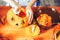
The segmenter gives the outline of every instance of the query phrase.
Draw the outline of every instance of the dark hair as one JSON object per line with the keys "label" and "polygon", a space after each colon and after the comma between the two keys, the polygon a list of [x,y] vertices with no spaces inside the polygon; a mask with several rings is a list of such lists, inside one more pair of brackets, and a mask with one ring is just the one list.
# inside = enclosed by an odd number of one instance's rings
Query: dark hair
{"label": "dark hair", "polygon": [[[38,6],[38,11],[37,12],[38,16],[41,14],[47,14],[52,17],[52,21],[53,23],[57,23],[60,22],[60,14],[56,9],[47,7],[41,7],[39,8]],[[35,15],[36,15],[36,14],[35,13]]]}

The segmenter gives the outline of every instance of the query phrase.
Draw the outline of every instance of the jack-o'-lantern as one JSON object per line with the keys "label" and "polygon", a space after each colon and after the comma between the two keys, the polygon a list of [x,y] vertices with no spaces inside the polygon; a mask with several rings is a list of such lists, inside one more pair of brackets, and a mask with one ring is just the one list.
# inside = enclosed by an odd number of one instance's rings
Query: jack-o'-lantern
{"label": "jack-o'-lantern", "polygon": [[[23,15],[21,15],[19,18],[19,14],[16,15],[14,11],[12,10],[14,9],[10,9],[7,14],[7,20],[10,25],[14,26],[19,28],[24,27],[28,25],[28,17],[27,17]],[[20,10],[21,14],[23,14],[23,12],[26,16],[25,10],[21,9],[24,11],[21,12]],[[23,16],[25,17],[22,17]]]}

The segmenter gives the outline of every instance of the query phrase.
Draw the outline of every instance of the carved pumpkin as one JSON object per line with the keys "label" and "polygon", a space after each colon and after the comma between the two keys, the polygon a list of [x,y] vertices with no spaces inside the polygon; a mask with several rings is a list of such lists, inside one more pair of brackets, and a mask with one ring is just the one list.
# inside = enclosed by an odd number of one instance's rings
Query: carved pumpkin
{"label": "carved pumpkin", "polygon": [[[28,25],[28,17],[24,16],[26,17],[21,17],[20,15],[20,17],[14,13],[13,9],[10,9],[7,14],[7,20],[9,24],[15,27],[22,28],[20,27],[24,27]],[[23,15],[22,14],[22,16],[23,16]]]}

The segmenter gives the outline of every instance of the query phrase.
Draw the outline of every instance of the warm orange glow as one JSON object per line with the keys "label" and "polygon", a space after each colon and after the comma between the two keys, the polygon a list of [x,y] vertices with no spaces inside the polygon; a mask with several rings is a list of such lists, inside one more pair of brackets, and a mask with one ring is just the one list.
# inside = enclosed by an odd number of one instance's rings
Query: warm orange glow
{"label": "warm orange glow", "polygon": [[27,27],[23,28],[19,29],[21,28],[17,28],[12,26],[8,24],[6,25],[5,25],[1,28],[0,29],[0,33],[5,36],[7,36],[7,37],[15,40],[19,39],[20,40],[22,38],[28,37],[26,38],[30,39],[31,37],[31,39],[36,36],[40,33],[40,31],[39,27],[35,25],[31,25]]}
{"label": "warm orange glow", "polygon": [[[60,24],[57,25],[54,27],[45,31],[44,33],[39,32],[42,30],[39,28],[39,26],[36,25],[36,24],[31,24],[31,25],[28,25],[27,21],[28,21],[28,18],[27,17],[22,18],[15,15],[15,14],[10,14],[13,13],[12,11],[10,10],[10,12],[9,12],[9,16],[8,16],[10,19],[8,19],[8,21],[7,21],[7,16],[6,15],[7,15],[7,11],[10,9],[10,7],[7,7],[5,8],[5,6],[1,8],[0,9],[1,13],[0,13],[0,18],[4,24],[1,23],[0,21],[0,34],[2,34],[4,38],[5,37],[4,40],[6,40],[6,38],[9,38],[10,40],[54,40],[54,34],[56,34],[60,30]],[[44,26],[51,26],[52,25],[52,18],[46,14],[42,14],[37,18],[37,20],[39,24],[44,25]],[[15,26],[15,23],[17,23],[17,22],[20,24],[22,22],[22,19],[24,21],[21,25],[18,26]],[[15,18],[15,21],[12,21],[10,20],[11,19],[11,17],[14,17]],[[57,37],[57,40],[60,40],[60,35]],[[22,9],[24,13],[25,11],[24,9]],[[2,39],[0,38],[0,40]],[[13,15],[11,16],[11,15]],[[20,19],[18,20],[18,19]],[[9,22],[11,22],[9,23]],[[21,26],[23,26],[21,27]],[[25,22],[25,23],[24,22]],[[23,23],[24,23],[24,24]]]}

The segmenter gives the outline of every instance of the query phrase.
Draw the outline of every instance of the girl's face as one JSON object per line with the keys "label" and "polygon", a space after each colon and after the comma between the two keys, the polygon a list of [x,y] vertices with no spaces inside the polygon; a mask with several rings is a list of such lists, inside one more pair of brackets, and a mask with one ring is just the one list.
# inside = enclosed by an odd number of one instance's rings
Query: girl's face
{"label": "girl's face", "polygon": [[40,25],[47,26],[51,26],[52,24],[52,18],[46,14],[41,14],[37,19],[37,20],[39,24]]}

